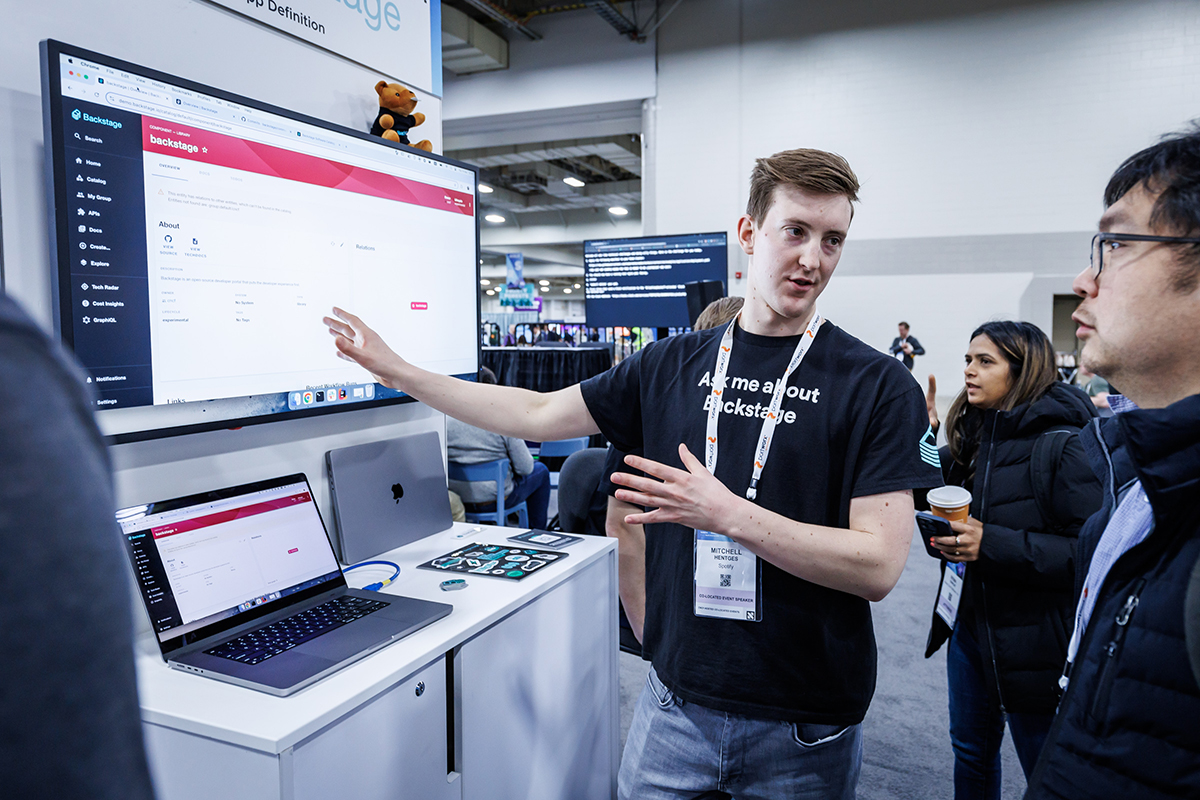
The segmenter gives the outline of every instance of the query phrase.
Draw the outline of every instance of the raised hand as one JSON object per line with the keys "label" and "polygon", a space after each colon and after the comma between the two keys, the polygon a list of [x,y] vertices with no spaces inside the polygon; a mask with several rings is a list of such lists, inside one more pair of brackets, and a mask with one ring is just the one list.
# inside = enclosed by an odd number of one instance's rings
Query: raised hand
{"label": "raised hand", "polygon": [[928,377],[928,388],[926,394],[926,402],[930,425],[936,434],[940,426],[936,404],[936,391],[937,387],[935,375],[931,374]]}
{"label": "raised hand", "polygon": [[334,306],[333,317],[324,317],[323,321],[334,338],[339,357],[358,364],[370,372],[378,382],[390,388],[401,389],[399,375],[400,371],[408,364],[393,351],[381,337],[356,316]]}
{"label": "raised hand", "polygon": [[650,507],[652,511],[626,516],[625,521],[629,524],[643,524],[661,522],[673,522],[697,529],[722,532],[722,517],[734,496],[681,442],[679,452],[685,469],[674,468],[654,461],[631,455],[626,457],[625,463],[654,477],[645,477],[619,472],[612,475],[613,482],[629,488],[617,490],[616,499],[636,505]]}

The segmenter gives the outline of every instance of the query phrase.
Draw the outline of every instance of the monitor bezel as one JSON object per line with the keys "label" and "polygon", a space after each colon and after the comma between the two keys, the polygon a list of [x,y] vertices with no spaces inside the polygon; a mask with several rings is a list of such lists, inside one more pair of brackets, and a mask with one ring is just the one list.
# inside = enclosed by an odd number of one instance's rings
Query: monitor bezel
{"label": "monitor bezel", "polygon": [[[71,267],[67,225],[60,220],[59,209],[67,208],[68,190],[61,158],[65,158],[65,131],[62,121],[60,55],[84,59],[231,102],[397,150],[470,171],[475,176],[473,282],[472,287],[477,321],[481,314],[481,299],[479,295],[480,262],[479,168],[474,165],[386,140],[354,129],[230,92],[155,69],[52,39],[40,41],[43,120],[51,276],[53,324],[64,346],[73,350],[74,330],[70,292],[63,289],[71,283]],[[253,425],[363,410],[414,402],[416,398],[403,394],[346,404],[284,411],[204,422],[148,428],[105,435],[109,444],[122,444]],[[469,380],[475,380],[481,360],[481,343],[475,335],[475,372],[456,376]],[[98,418],[107,413],[106,409],[96,409]]]}
{"label": "monitor bezel", "polygon": [[[609,237],[584,240],[583,245],[584,258],[585,316],[586,324],[590,327],[614,327],[594,325],[587,315],[587,305],[591,300],[588,296],[586,291],[588,267],[586,255],[588,246],[596,242],[634,242],[679,237],[725,236],[725,267],[724,274],[719,278],[725,286],[728,293],[729,277],[728,278],[729,263],[728,249],[731,236],[728,231],[721,230],[719,231],[687,232],[634,237]],[[636,321],[632,321],[620,325],[626,328],[689,328],[691,325],[664,325],[646,324]]]}

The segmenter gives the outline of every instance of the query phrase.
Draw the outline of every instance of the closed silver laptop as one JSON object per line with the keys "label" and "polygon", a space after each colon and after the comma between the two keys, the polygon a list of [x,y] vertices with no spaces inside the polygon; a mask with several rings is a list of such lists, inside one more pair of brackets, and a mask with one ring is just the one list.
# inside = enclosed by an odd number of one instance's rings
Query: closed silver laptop
{"label": "closed silver laptop", "polygon": [[434,432],[425,432],[382,441],[332,450],[325,454],[336,529],[335,548],[342,563],[353,564],[449,528],[453,523],[439,436]]}

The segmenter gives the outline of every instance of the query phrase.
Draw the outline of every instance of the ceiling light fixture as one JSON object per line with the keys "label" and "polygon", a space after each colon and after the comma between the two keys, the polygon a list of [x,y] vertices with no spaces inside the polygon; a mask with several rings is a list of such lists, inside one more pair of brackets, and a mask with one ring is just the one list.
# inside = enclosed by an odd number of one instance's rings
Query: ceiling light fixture
{"label": "ceiling light fixture", "polygon": [[581,188],[585,186],[585,182],[576,177],[572,176],[569,176],[563,179],[564,183],[575,188]]}
{"label": "ceiling light fixture", "polygon": [[485,220],[489,222],[498,224],[506,222],[506,218],[499,214],[494,213],[490,213],[485,216]]}
{"label": "ceiling light fixture", "polygon": [[573,290],[570,288],[564,288],[563,291],[564,294],[571,294]]}
{"label": "ceiling light fixture", "polygon": [[541,292],[549,292],[550,290],[548,286],[542,286],[540,289]]}
{"label": "ceiling light fixture", "polygon": [[615,216],[626,216],[629,212],[627,208],[619,206],[613,206],[608,209],[609,213]]}
{"label": "ceiling light fixture", "polygon": [[480,285],[485,286],[489,286],[491,282],[490,281],[490,280],[485,278],[481,278],[479,282],[480,282]]}
{"label": "ceiling light fixture", "polygon": [[478,189],[480,193],[485,194],[493,193],[494,189],[489,185],[482,183],[478,184]]}
{"label": "ceiling light fixture", "polygon": [[544,279],[539,281],[539,285],[545,287],[545,286],[549,286],[550,282]]}
{"label": "ceiling light fixture", "polygon": [[493,296],[497,292],[493,289],[489,289],[485,293],[489,296]]}
{"label": "ceiling light fixture", "polygon": [[581,288],[581,284],[577,283],[576,282],[573,286],[574,289],[579,289]]}

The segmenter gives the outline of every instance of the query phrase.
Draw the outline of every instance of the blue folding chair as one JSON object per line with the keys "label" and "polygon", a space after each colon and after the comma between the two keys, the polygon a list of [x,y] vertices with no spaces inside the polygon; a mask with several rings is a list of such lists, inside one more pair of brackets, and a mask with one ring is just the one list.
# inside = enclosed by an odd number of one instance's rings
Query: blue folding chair
{"label": "blue folding chair", "polygon": [[474,511],[467,510],[465,514],[466,521],[475,523],[486,522],[499,526],[507,526],[509,514],[517,514],[518,527],[529,528],[527,504],[523,501],[510,507],[505,507],[505,484],[509,471],[509,461],[506,457],[492,461],[476,464],[462,464],[448,461],[448,477],[452,480],[467,482],[494,481],[497,487],[497,497],[494,510]]}
{"label": "blue folding chair", "polygon": [[[573,453],[588,448],[589,437],[579,437],[570,439],[543,442],[539,449],[539,459],[543,461],[547,458],[565,458]],[[551,488],[558,488],[559,471],[550,471]]]}

